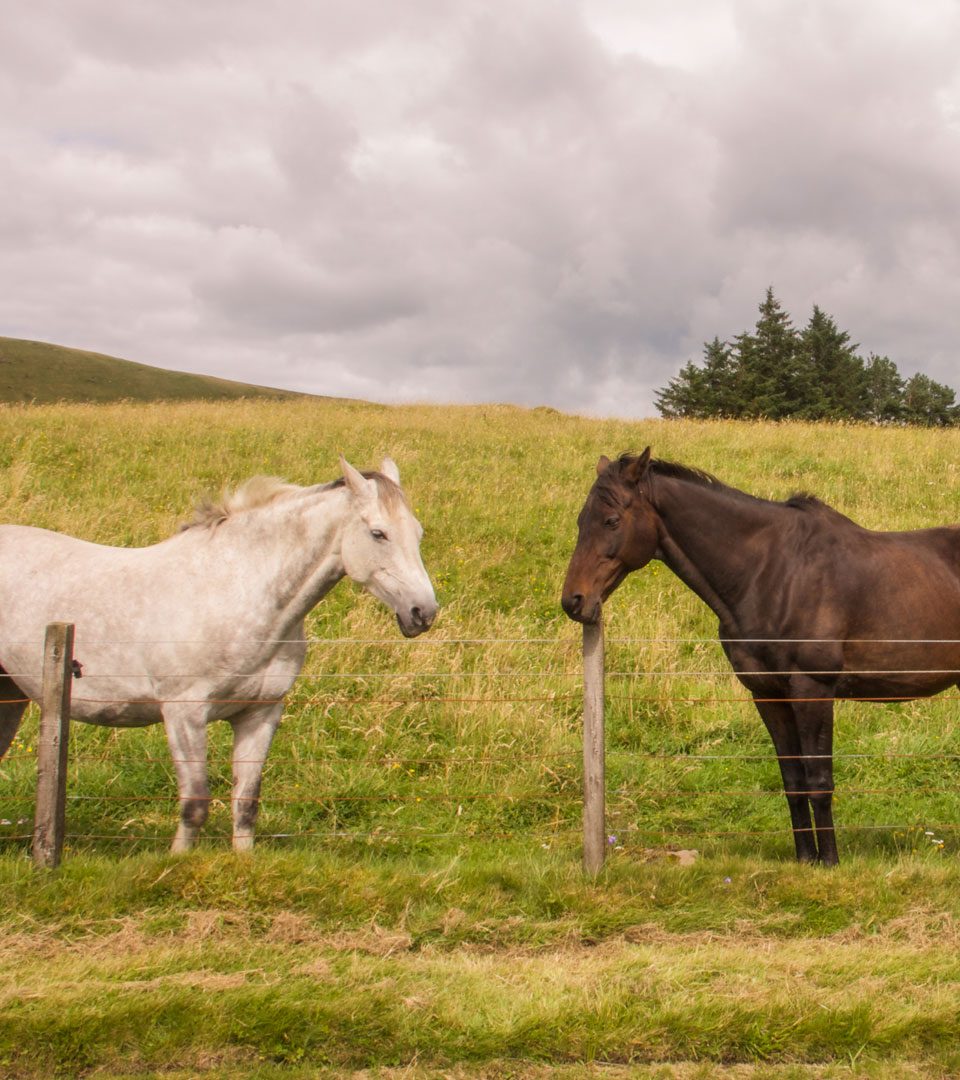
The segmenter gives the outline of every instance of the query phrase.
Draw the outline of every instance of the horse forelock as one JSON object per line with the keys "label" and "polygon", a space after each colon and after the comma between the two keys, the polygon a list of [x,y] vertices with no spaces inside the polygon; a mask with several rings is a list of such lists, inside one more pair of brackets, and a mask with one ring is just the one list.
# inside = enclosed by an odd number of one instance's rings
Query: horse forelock
{"label": "horse forelock", "polygon": [[596,479],[593,489],[598,499],[603,505],[616,508],[622,507],[624,503],[625,487],[618,475],[610,476],[612,470],[608,469]]}
{"label": "horse forelock", "polygon": [[[377,471],[363,471],[362,476],[366,479],[376,481],[379,499],[389,511],[402,507],[413,512],[411,508],[403,489],[388,477]],[[342,477],[325,486],[326,489],[334,489],[346,487],[346,482]]]}

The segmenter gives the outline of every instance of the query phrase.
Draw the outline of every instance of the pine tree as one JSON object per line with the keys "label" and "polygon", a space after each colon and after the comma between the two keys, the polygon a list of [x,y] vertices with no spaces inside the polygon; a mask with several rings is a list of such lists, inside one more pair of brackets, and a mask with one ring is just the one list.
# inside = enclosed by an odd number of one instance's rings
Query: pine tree
{"label": "pine tree", "polygon": [[904,406],[903,397],[904,383],[894,363],[888,357],[870,354],[864,366],[863,386],[865,419],[878,424],[898,423],[904,421]]}
{"label": "pine tree", "polygon": [[770,286],[759,308],[760,315],[753,334],[743,333],[735,339],[734,353],[738,372],[737,400],[743,416],[759,418],[781,419],[791,415],[795,407],[798,382],[797,361],[797,336],[792,327],[789,316],[782,308]]}
{"label": "pine tree", "polygon": [[702,367],[689,361],[656,397],[657,408],[664,417],[848,419],[884,424],[907,423],[935,426],[960,425],[960,406],[952,389],[918,373],[905,382],[890,358],[871,354],[866,362],[861,359],[847,332],[840,330],[835,320],[815,305],[807,326],[798,334],[770,287],[759,307],[759,318],[753,332],[740,333],[731,345],[716,338],[705,344]]}
{"label": "pine tree", "polygon": [[656,403],[661,415],[668,418],[687,417],[691,418],[734,417],[738,415],[734,402],[735,373],[731,351],[727,345],[716,338],[704,346],[704,360],[702,368],[689,361],[657,396]]}
{"label": "pine tree", "polygon": [[938,383],[921,373],[917,373],[909,378],[904,385],[903,393],[904,415],[906,422],[926,426],[952,426],[960,421],[960,410],[955,402],[955,392],[947,386]]}
{"label": "pine tree", "polygon": [[702,415],[729,419],[743,415],[737,393],[738,375],[736,361],[729,346],[716,337],[710,342],[705,344],[702,377],[704,402],[709,411]]}
{"label": "pine tree", "polygon": [[798,387],[796,416],[809,420],[832,419],[867,419],[863,362],[856,353],[857,345],[849,345],[850,335],[838,327],[835,320],[815,305],[809,322],[798,338]]}
{"label": "pine tree", "polygon": [[679,373],[662,389],[656,392],[655,403],[661,415],[666,418],[700,418],[712,415],[707,409],[702,371],[691,361],[682,367]]}

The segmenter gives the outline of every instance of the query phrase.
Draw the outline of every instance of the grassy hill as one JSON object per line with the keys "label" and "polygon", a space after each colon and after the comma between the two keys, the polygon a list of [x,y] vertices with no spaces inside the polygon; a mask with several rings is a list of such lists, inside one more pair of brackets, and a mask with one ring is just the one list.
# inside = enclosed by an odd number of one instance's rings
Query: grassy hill
{"label": "grassy hill", "polygon": [[168,370],[92,352],[28,340],[0,337],[0,402],[49,403],[64,401],[90,402],[135,401],[229,400],[241,398],[285,399],[305,396],[296,393],[207,376]]}

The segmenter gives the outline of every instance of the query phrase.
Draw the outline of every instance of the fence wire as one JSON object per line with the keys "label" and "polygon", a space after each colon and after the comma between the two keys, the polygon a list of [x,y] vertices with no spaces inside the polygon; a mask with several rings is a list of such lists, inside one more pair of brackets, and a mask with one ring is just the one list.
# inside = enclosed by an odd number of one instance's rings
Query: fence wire
{"label": "fence wire", "polygon": [[[487,801],[512,807],[549,802],[556,806],[555,826],[504,830],[489,822],[483,830],[474,823],[445,831],[427,828],[388,828],[380,823],[368,829],[312,828],[258,833],[258,839],[387,842],[436,838],[493,839],[518,836],[550,840],[577,835],[568,820],[578,806],[578,776],[555,773],[578,763],[580,748],[536,754],[516,752],[419,756],[385,754],[362,763],[384,769],[441,769],[456,772],[473,767],[508,771],[519,766],[540,766],[543,780],[555,784],[522,795],[501,790],[381,791],[358,795],[338,786],[293,796],[288,787],[264,788],[263,808],[372,806],[379,803],[390,811],[442,803],[457,807]],[[511,693],[417,693],[417,680],[451,683],[461,680],[499,684],[582,680],[583,671],[566,667],[446,669],[434,664],[429,671],[303,671],[295,681],[288,706],[300,713],[313,709],[354,711],[386,707],[419,710],[429,707],[531,705],[569,708],[582,699],[577,689]],[[674,694],[667,687],[676,679],[711,681],[760,674],[755,670],[674,667],[625,669],[621,666],[604,673],[610,681],[663,680],[667,686],[656,694],[607,693],[606,703],[621,708],[668,704],[715,706],[784,700],[800,702],[834,701],[833,697],[759,698],[741,693]],[[117,752],[74,750],[71,755],[72,783],[69,806],[176,804],[177,793],[82,793],[84,767],[123,764]],[[706,839],[790,836],[795,832],[786,821],[782,828],[707,829],[681,820],[660,828],[637,821],[612,824],[618,844],[626,838]],[[119,670],[113,674],[85,673],[73,685],[77,703],[106,705],[190,703],[226,706],[264,704],[264,699],[239,696],[212,700],[205,697],[140,698],[88,697],[78,691],[112,678],[202,680],[206,675],[147,675]],[[625,794],[633,805],[647,801],[688,805],[704,799],[784,799],[783,788],[647,787],[639,782]],[[687,763],[776,763],[774,752],[712,753],[614,748],[606,749],[607,762]],[[551,647],[563,653],[580,648],[578,638],[426,638],[415,643],[430,648]],[[894,749],[818,755],[781,755],[779,761],[832,757],[837,762],[891,761],[948,763],[960,761],[960,753],[907,751]],[[937,797],[957,796],[956,786],[910,785],[906,777],[902,786],[843,787],[833,792],[839,800],[910,795]],[[170,835],[99,831],[68,832],[68,842],[168,843]],[[416,644],[406,639],[340,639],[309,639],[312,647],[333,652],[339,647],[390,646],[408,650]],[[723,645],[717,638],[609,638],[606,645]],[[352,683],[361,686],[382,683],[404,686],[402,692],[366,694],[316,691],[319,686]],[[918,828],[917,824],[837,823],[837,832],[907,832]],[[900,670],[868,669],[847,674],[898,676],[929,674],[960,677],[960,670],[911,667]],[[29,840],[19,828],[29,819],[0,819],[0,842]],[[860,639],[860,644],[960,645],[952,639]],[[837,644],[839,639],[755,639],[737,639],[736,643],[789,644]],[[173,766],[202,760],[138,754],[138,763],[162,765],[168,773]],[[20,748],[5,756],[0,768],[32,761],[36,754]],[[843,699],[848,701],[894,703],[914,700],[904,694]],[[789,671],[762,674],[832,676],[840,671]],[[27,797],[0,793],[0,806],[21,805]],[[230,796],[208,795],[202,800],[222,808],[233,802]],[[129,647],[132,642],[78,642],[78,655],[93,644]],[[955,832],[960,825],[948,820],[926,834]],[[214,754],[208,762],[211,771],[228,765]],[[828,794],[824,789],[793,791],[806,797]],[[211,832],[207,842],[225,841],[228,837]],[[243,679],[252,675],[238,672],[217,677]],[[960,693],[939,694],[940,700],[958,700]],[[625,792],[610,794],[614,807]],[[259,763],[259,759],[238,759],[233,763]],[[12,672],[11,678],[39,678]],[[160,641],[140,644],[185,644]],[[21,704],[26,698],[6,699]]]}

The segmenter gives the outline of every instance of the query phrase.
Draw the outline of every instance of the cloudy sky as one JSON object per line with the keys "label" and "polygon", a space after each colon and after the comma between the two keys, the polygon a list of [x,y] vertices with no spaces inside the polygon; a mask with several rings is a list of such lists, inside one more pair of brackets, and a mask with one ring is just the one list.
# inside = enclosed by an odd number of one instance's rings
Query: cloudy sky
{"label": "cloudy sky", "polygon": [[0,333],[81,347],[163,366],[308,391],[386,401],[507,401],[603,415],[654,416],[653,393],[713,336],[729,337],[751,326],[768,284],[801,324],[817,302],[868,351],[887,353],[906,374],[919,369],[960,389],[960,8],[956,0],[503,0],[34,0],[6,7],[0,43]]}

